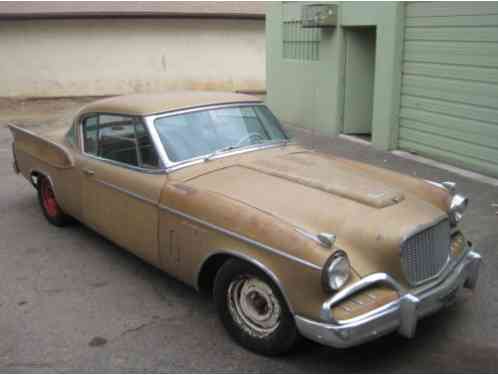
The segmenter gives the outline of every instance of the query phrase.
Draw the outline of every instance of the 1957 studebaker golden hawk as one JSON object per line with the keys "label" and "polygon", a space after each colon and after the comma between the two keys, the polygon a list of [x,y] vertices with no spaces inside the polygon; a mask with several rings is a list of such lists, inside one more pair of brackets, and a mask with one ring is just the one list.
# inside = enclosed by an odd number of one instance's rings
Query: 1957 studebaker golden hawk
{"label": "1957 studebaker golden hawk", "polygon": [[30,181],[37,190],[44,215],[53,225],[62,226],[74,218],[159,268],[200,290],[212,293],[223,325],[234,339],[247,348],[265,354],[276,354],[288,351],[300,336],[334,347],[343,348],[356,345],[396,330],[405,337],[414,336],[417,320],[449,304],[461,288],[475,288],[481,258],[458,227],[468,200],[455,192],[454,184],[432,182],[309,150],[290,142],[277,119],[261,101],[250,96],[226,93],[173,92],[165,95],[133,95],[104,99],[85,106],[77,115],[69,129],[39,135],[12,124],[14,168]]}

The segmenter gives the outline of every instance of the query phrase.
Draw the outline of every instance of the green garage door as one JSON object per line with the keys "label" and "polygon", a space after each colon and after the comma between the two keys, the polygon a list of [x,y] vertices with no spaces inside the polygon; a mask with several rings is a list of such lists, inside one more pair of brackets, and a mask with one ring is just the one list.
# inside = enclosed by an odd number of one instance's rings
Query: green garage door
{"label": "green garage door", "polygon": [[436,2],[432,3],[407,3],[401,99],[399,148],[411,151],[493,176],[498,176],[498,3],[468,2]]}

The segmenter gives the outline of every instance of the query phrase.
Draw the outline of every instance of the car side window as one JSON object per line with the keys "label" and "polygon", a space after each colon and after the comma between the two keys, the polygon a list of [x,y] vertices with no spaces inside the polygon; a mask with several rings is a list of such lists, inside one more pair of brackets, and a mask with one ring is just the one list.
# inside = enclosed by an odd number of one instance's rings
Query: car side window
{"label": "car side window", "polygon": [[137,150],[137,143],[135,133],[135,119],[131,117],[118,116],[114,115],[99,115],[98,138],[98,156],[107,159],[134,166],[139,166]]}
{"label": "car side window", "polygon": [[106,159],[133,166],[151,169],[159,168],[159,160],[157,154],[150,137],[144,124],[135,117],[107,114],[101,114],[86,118],[83,122],[83,126],[84,148],[86,153]]}
{"label": "car side window", "polygon": [[69,129],[67,133],[66,134],[66,139],[70,145],[75,146],[76,142],[76,138],[75,125],[73,124]]}

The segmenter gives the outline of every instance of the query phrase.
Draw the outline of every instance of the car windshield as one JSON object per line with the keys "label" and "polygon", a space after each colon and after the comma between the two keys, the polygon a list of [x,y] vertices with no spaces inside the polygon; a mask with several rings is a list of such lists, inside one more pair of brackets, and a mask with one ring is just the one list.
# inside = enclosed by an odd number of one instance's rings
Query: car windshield
{"label": "car windshield", "polygon": [[270,144],[285,141],[287,138],[276,118],[265,105],[242,105],[201,110],[175,115],[166,115],[155,119],[154,125],[169,158],[173,162],[179,162],[198,157],[242,147],[260,144]]}

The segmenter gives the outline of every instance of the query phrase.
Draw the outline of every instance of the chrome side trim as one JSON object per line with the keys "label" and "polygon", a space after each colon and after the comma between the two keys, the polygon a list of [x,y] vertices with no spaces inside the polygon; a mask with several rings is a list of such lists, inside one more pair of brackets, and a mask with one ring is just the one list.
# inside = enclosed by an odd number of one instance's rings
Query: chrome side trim
{"label": "chrome side trim", "polygon": [[321,272],[321,267],[317,265],[284,252],[247,237],[234,232],[190,215],[172,208],[159,204],[159,208],[166,211],[183,218],[201,225],[205,227],[222,233],[226,235],[239,240],[247,243],[274,254],[284,257],[288,259],[306,266],[313,269],[317,270]]}
{"label": "chrome side trim", "polygon": [[335,234],[327,233],[323,232],[316,235],[294,224],[293,224],[295,227],[295,231],[299,233],[305,237],[315,242],[321,246],[327,249],[331,249],[333,246],[335,242],[336,238]]}
{"label": "chrome side trim", "polygon": [[144,197],[143,196],[125,189],[111,183],[98,179],[91,179],[94,181],[105,186],[118,191],[120,192],[128,195],[143,202],[147,203],[151,205],[156,206],[158,205],[158,203],[154,201]]}
{"label": "chrome side trim", "polygon": [[267,251],[281,256],[321,272],[321,267],[319,266],[264,244],[258,241],[254,240],[221,227],[177,210],[158,203],[143,196],[108,182],[98,179],[94,179],[94,181],[108,187],[130,196],[134,198],[154,206],[156,206],[160,209],[201,225],[208,228],[222,233],[231,237],[242,241]]}
{"label": "chrome side trim", "polygon": [[299,233],[305,237],[317,243],[318,244],[322,245],[321,241],[319,240],[318,236],[315,235],[301,228],[297,227],[294,227],[295,231]]}
{"label": "chrome side trim", "polygon": [[456,192],[456,183],[451,181],[438,182],[430,180],[425,179],[424,181],[445,191],[452,195]]}
{"label": "chrome side trim", "polygon": [[199,278],[202,270],[205,264],[208,260],[214,256],[219,255],[226,255],[234,257],[241,259],[250,263],[258,268],[268,276],[269,276],[279,289],[282,294],[290,312],[294,313],[288,297],[285,292],[285,290],[277,276],[267,267],[262,263],[257,260],[246,255],[235,251],[219,250],[211,253],[203,259],[198,268],[195,277],[196,282],[195,286],[197,290],[200,290]]}

